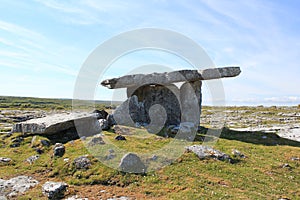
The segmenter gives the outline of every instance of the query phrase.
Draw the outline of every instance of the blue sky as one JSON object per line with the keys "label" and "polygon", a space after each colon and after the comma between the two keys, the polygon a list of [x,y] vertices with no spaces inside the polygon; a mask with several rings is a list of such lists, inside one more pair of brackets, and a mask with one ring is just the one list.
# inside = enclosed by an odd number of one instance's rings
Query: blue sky
{"label": "blue sky", "polygon": [[[97,46],[116,35],[133,29],[149,27],[167,29],[186,35],[204,48],[216,66],[224,66],[237,65],[241,67],[243,73],[235,78],[222,80],[226,97],[226,102],[231,105],[255,105],[259,104],[272,105],[295,105],[300,104],[300,61],[300,18],[299,14],[300,1],[262,0],[213,0],[181,1],[177,0],[129,1],[114,0],[110,1],[86,0],[70,1],[47,0],[23,1],[1,0],[0,7],[1,11],[0,16],[0,95],[63,98],[72,98],[75,81],[82,64],[88,56]],[[112,65],[103,78],[118,76],[126,74],[138,66],[153,63],[163,64],[177,68],[189,67],[186,63],[172,55],[163,52],[143,51],[121,58]],[[111,91],[98,87],[95,93],[95,99],[111,100],[113,95]],[[210,98],[204,87],[204,102],[209,104]]]}

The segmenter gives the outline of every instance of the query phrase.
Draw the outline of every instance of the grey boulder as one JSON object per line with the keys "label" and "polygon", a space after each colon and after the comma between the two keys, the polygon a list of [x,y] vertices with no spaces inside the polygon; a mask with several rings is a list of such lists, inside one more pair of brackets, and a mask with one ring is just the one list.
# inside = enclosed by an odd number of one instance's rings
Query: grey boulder
{"label": "grey boulder", "polygon": [[124,155],[119,165],[120,170],[124,172],[135,173],[146,173],[147,168],[146,167],[144,163],[141,160],[139,156],[133,153],[129,153],[125,155]]}
{"label": "grey boulder", "polygon": [[42,187],[42,191],[44,195],[48,197],[48,199],[54,200],[58,199],[62,199],[66,190],[66,188],[69,186],[66,183],[62,182],[56,182],[48,181],[50,182],[46,182]]}
{"label": "grey boulder", "polygon": [[24,193],[31,188],[37,185],[39,182],[31,177],[25,176],[18,176],[8,180],[0,179],[0,196],[5,196],[10,198],[18,196]]}

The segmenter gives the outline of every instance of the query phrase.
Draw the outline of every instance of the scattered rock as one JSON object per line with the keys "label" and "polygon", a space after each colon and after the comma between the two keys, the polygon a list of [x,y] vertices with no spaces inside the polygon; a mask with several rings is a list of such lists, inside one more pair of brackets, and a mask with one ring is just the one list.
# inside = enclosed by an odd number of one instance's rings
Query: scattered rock
{"label": "scattered rock", "polygon": [[231,162],[232,160],[230,156],[218,150],[212,148],[212,147],[200,145],[195,145],[186,147],[187,152],[194,152],[199,158],[200,159],[212,158],[217,159],[223,161],[229,161]]}
{"label": "scattered rock", "polygon": [[30,156],[30,157],[26,159],[26,162],[30,163],[28,164],[32,164],[41,156],[37,155],[32,155],[34,156]]}
{"label": "scattered rock", "polygon": [[246,157],[244,154],[239,151],[235,149],[233,149],[232,152],[233,155],[237,157],[244,158]]}
{"label": "scattered rock", "polygon": [[81,156],[77,158],[73,161],[73,163],[76,169],[87,169],[91,166],[91,162],[89,158],[85,155],[86,156]]}
{"label": "scattered rock", "polygon": [[100,124],[101,130],[109,130],[110,128],[108,121],[105,119],[100,119],[98,120]]}
{"label": "scattered rock", "polygon": [[110,160],[116,157],[116,155],[112,153],[109,153],[109,154],[105,156],[105,160]]}
{"label": "scattered rock", "polygon": [[133,153],[127,153],[127,154],[123,156],[119,165],[120,170],[125,172],[134,173],[146,173],[147,168],[146,167],[145,165],[137,155]]}
{"label": "scattered rock", "polygon": [[88,200],[88,198],[81,198],[76,195],[74,196],[72,196],[65,199],[66,200]]}
{"label": "scattered rock", "polygon": [[291,157],[291,160],[294,161],[300,161],[300,158],[298,157]]}
{"label": "scattered rock", "polygon": [[56,143],[54,147],[53,148],[53,156],[62,157],[64,155],[65,151],[65,146],[61,143]]}
{"label": "scattered rock", "polygon": [[93,111],[93,112],[97,118],[98,119],[106,119],[108,115],[108,113],[104,110],[102,110],[98,111],[100,110],[97,110]]}
{"label": "scattered rock", "polygon": [[44,146],[49,147],[50,146],[50,142],[47,140],[40,140],[40,143]]}
{"label": "scattered rock", "polygon": [[24,140],[24,138],[22,137],[17,137],[12,140],[12,145],[11,143],[10,147],[13,148],[19,147]]}
{"label": "scattered rock", "polygon": [[157,155],[153,155],[151,158],[152,161],[155,161],[159,158],[158,157]]}
{"label": "scattered rock", "polygon": [[292,167],[287,163],[285,163],[280,166],[282,168],[286,168],[291,169]]}
{"label": "scattered rock", "polygon": [[93,137],[88,143],[89,146],[102,145],[106,143],[104,142],[102,137],[100,136],[95,136],[97,137]]}
{"label": "scattered rock", "polygon": [[39,154],[45,153],[43,152],[45,151],[39,148],[35,148],[35,151]]}
{"label": "scattered rock", "polygon": [[62,182],[54,182],[48,181],[50,182],[46,182],[42,187],[42,191],[44,195],[48,197],[48,199],[53,200],[59,199],[63,198],[64,194],[65,191],[68,186],[66,183]]}
{"label": "scattered rock", "polygon": [[130,200],[130,198],[125,196],[121,196],[119,197],[109,198],[106,200]]}
{"label": "scattered rock", "polygon": [[38,183],[38,181],[33,179],[32,177],[26,176],[19,176],[6,180],[0,179],[0,195],[5,196],[9,198],[15,197],[20,195],[24,193],[31,188],[37,185]]}
{"label": "scattered rock", "polygon": [[126,140],[126,138],[124,136],[120,135],[119,135],[115,137],[115,140]]}
{"label": "scattered rock", "polygon": [[10,158],[4,157],[0,157],[0,163],[8,163],[12,161],[12,159]]}

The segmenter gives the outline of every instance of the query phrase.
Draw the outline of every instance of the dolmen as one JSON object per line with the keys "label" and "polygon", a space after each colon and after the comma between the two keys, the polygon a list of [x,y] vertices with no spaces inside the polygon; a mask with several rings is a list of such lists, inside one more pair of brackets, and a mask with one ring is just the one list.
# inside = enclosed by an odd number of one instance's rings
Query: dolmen
{"label": "dolmen", "polygon": [[[225,67],[221,68],[211,68],[203,70],[182,70],[162,73],[138,74],[128,75],[116,78],[108,79],[101,82],[101,85],[111,89],[126,88],[128,99],[114,110],[113,116],[117,124],[121,125],[134,126],[140,125],[154,128],[158,126],[180,125],[181,123],[190,122],[198,125],[200,121],[202,95],[201,91],[202,81],[237,76],[241,73],[240,67]],[[182,83],[180,87],[177,87],[176,83]]]}

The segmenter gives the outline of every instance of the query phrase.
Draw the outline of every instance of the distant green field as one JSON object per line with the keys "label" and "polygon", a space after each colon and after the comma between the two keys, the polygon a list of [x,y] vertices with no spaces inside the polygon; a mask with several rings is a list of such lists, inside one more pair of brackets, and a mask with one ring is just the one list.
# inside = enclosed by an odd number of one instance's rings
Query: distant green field
{"label": "distant green field", "polygon": [[[72,99],[58,99],[46,98],[24,97],[20,97],[4,96],[0,96],[0,110],[1,108],[12,109],[37,109],[54,110],[52,109],[59,110],[68,110],[72,109]],[[113,108],[117,105],[121,103],[120,102],[116,102],[106,101],[95,100],[94,102],[81,101],[82,105],[91,104],[95,104],[95,108],[100,109],[111,107]]]}

